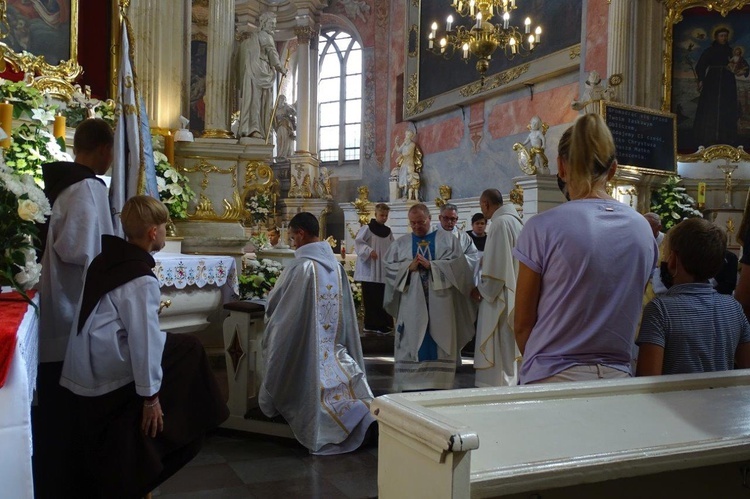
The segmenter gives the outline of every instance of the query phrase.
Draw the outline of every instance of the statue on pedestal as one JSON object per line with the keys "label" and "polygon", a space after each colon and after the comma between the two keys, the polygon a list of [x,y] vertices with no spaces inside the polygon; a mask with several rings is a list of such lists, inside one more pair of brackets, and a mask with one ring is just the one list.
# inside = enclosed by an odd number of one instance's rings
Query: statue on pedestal
{"label": "statue on pedestal", "polygon": [[423,155],[421,150],[414,140],[414,131],[406,130],[403,142],[394,150],[399,154],[397,159],[398,179],[398,185],[402,199],[419,201],[419,189],[421,184],[420,173],[422,169],[422,159]]}
{"label": "statue on pedestal", "polygon": [[291,157],[294,151],[294,144],[296,128],[296,110],[294,106],[287,103],[286,95],[282,94],[279,97],[277,109],[274,120],[274,126],[276,134],[276,144],[277,148],[276,157],[283,158],[287,158]]}
{"label": "statue on pedestal", "polygon": [[240,114],[238,128],[239,137],[250,137],[263,139],[267,137],[274,105],[274,87],[276,71],[286,75],[286,70],[282,67],[273,37],[273,33],[276,26],[276,17],[274,13],[266,12],[260,15],[260,29],[256,32],[251,33],[240,45],[238,66],[240,91]]}
{"label": "statue on pedestal", "polygon": [[331,184],[330,173],[327,167],[320,167],[318,179],[315,183],[317,193],[319,198],[329,200],[333,198]]}
{"label": "statue on pedestal", "polygon": [[612,75],[609,80],[603,83],[597,71],[591,71],[586,82],[586,88],[580,100],[574,100],[571,105],[573,109],[579,111],[583,110],[584,114],[591,113],[599,114],[600,102],[612,100],[616,88],[622,81],[622,74]]}
{"label": "statue on pedestal", "polygon": [[548,159],[545,154],[546,140],[545,134],[548,129],[549,125],[543,122],[538,116],[534,116],[527,127],[530,132],[528,136],[523,143],[515,143],[512,148],[517,152],[518,156],[519,166],[523,172],[530,175],[540,174],[549,174]]}

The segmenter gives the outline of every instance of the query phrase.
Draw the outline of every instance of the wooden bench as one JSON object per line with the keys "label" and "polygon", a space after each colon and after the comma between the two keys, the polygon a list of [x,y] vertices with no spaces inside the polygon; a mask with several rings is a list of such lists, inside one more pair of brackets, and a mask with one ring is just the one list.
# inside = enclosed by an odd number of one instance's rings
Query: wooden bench
{"label": "wooden bench", "polygon": [[671,376],[606,381],[444,391],[387,395],[377,398],[370,407],[380,427],[378,474],[379,497],[383,499],[409,497],[451,498],[488,497],[550,497],[750,497],[750,377],[747,370],[721,373]]}

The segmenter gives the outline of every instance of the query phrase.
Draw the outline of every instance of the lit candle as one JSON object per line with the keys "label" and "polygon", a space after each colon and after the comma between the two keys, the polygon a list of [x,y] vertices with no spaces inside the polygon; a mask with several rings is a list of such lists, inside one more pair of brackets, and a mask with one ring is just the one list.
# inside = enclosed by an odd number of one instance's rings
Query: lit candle
{"label": "lit candle", "polygon": [[699,182],[698,185],[698,190],[697,203],[700,207],[701,206],[705,205],[706,197],[706,183],[704,182]]}
{"label": "lit candle", "polygon": [[511,0],[511,9],[515,9],[516,7],[516,0]]}
{"label": "lit candle", "polygon": [[530,32],[531,19],[528,17],[527,17],[524,22],[525,28],[525,34],[529,34]]}
{"label": "lit candle", "polygon": [[534,46],[534,35],[532,34],[533,35],[529,35],[528,39],[529,45],[529,49],[532,50],[533,50]]}
{"label": "lit candle", "polygon": [[541,38],[542,28],[538,26],[535,31],[535,43],[539,44],[541,42]]}
{"label": "lit candle", "polygon": [[470,15],[474,16],[475,6],[475,0],[470,0],[469,6],[470,8]]}
{"label": "lit candle", "polygon": [[510,16],[508,12],[505,12],[503,15],[503,27],[504,29],[508,29],[509,25],[509,20]]}
{"label": "lit candle", "polygon": [[167,157],[168,161],[171,165],[174,165],[174,157],[175,151],[174,138],[170,131],[164,137],[164,153]]}
{"label": "lit candle", "polygon": [[59,113],[55,118],[53,128],[53,136],[56,138],[61,138],[65,139],[66,130],[66,118]]}
{"label": "lit candle", "polygon": [[469,45],[468,43],[464,43],[462,49],[463,47],[463,57],[464,59],[468,59],[469,55]]}
{"label": "lit candle", "polygon": [[481,29],[482,27],[482,14],[480,11],[476,16],[476,26],[475,24],[476,29]]}
{"label": "lit candle", "polygon": [[461,12],[461,11],[463,8],[463,1],[461,0],[459,0],[458,4],[457,11]]}
{"label": "lit candle", "polygon": [[436,22],[433,22],[431,26],[431,33],[433,36],[434,38],[436,35],[436,33],[438,26]]}
{"label": "lit candle", "polygon": [[449,15],[447,19],[447,24],[446,31],[451,31],[452,27],[452,24],[454,20],[452,15]]}
{"label": "lit candle", "polygon": [[4,148],[9,148],[11,143],[11,129],[13,113],[13,105],[7,102],[0,104],[0,125],[5,133],[7,137],[0,142],[0,146]]}
{"label": "lit candle", "polygon": [[490,4],[490,7],[489,12],[491,18],[493,14],[494,16],[494,4]]}
{"label": "lit candle", "polygon": [[440,40],[440,44],[441,50],[440,48],[441,54],[445,52],[446,49],[447,41],[444,37]]}
{"label": "lit candle", "polygon": [[433,48],[434,42],[433,44],[434,38],[434,37],[433,33],[430,33],[428,37],[428,48],[431,49]]}
{"label": "lit candle", "polygon": [[509,42],[508,41],[511,51],[512,54],[516,54],[517,49],[516,45],[516,41],[515,38],[510,37]]}

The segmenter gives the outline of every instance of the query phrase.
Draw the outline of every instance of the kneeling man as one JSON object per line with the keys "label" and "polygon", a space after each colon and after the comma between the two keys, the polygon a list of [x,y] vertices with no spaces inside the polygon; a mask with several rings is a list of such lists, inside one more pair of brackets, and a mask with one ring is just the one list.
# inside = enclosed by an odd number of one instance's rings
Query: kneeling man
{"label": "kneeling man", "polygon": [[295,259],[284,270],[268,298],[266,309],[266,330],[262,342],[265,373],[259,396],[260,408],[268,418],[281,414],[290,425],[298,441],[313,453],[320,455],[345,453],[357,449],[365,440],[367,430],[375,421],[368,411],[373,396],[365,376],[365,369],[353,300],[347,277],[328,243],[319,241],[319,223],[313,214],[303,212],[293,216],[289,226],[290,237],[296,246]]}

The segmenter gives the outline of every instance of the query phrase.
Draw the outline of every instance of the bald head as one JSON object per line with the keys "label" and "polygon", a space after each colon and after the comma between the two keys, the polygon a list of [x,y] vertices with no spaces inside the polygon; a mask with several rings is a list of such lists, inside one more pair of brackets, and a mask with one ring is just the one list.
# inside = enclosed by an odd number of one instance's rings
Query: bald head
{"label": "bald head", "polygon": [[648,222],[652,230],[654,237],[658,237],[661,230],[662,226],[661,220],[659,215],[653,212],[649,212],[643,215]]}
{"label": "bald head", "polygon": [[486,219],[490,219],[494,213],[503,203],[503,199],[499,190],[495,189],[487,189],[480,195],[480,207],[482,212]]}

